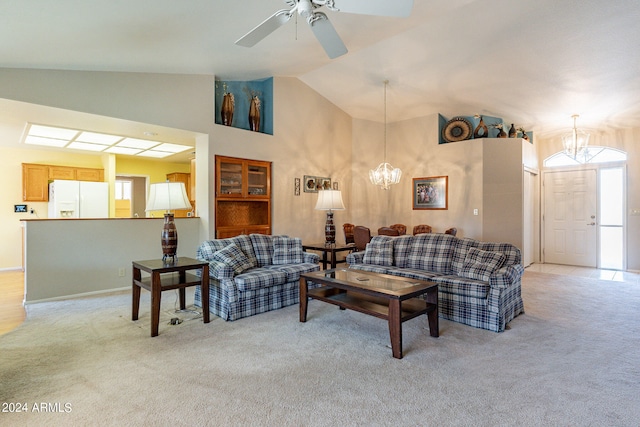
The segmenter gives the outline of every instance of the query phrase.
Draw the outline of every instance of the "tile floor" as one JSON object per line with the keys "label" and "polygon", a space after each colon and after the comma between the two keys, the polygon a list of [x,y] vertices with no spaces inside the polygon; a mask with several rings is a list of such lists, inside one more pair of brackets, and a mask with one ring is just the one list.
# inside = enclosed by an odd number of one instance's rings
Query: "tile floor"
{"label": "tile floor", "polygon": [[575,276],[622,282],[626,282],[640,284],[640,272],[608,270],[584,267],[550,264],[533,264],[526,268],[525,271],[530,271],[554,274]]}

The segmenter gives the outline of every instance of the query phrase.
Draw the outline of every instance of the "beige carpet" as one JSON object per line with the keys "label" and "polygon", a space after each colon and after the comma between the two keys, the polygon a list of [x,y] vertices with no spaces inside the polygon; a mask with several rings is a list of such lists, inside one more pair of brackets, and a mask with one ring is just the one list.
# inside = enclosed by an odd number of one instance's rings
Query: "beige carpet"
{"label": "beige carpet", "polygon": [[638,426],[640,422],[640,287],[632,284],[526,272],[523,287],[526,313],[510,323],[510,329],[499,334],[441,320],[439,338],[429,338],[426,316],[404,323],[404,359],[392,359],[387,326],[384,321],[311,300],[307,324],[298,322],[298,305],[233,322],[225,322],[216,317],[207,326],[197,318],[173,327],[167,324],[171,317],[190,318],[192,314],[174,314],[175,293],[165,292],[159,337],[149,338],[149,295],[144,291],[139,322],[130,321],[130,294],[28,305],[28,319],[20,328],[0,338],[0,400],[3,410],[15,410],[15,403],[26,404],[27,412],[0,412],[0,426],[83,425],[348,426],[403,425],[412,426]]}

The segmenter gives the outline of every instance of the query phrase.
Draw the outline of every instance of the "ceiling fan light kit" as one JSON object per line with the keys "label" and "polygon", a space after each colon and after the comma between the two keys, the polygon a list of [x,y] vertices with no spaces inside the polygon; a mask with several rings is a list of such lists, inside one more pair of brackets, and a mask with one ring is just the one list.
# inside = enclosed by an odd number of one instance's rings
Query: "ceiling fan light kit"
{"label": "ceiling fan light kit", "polygon": [[326,14],[315,9],[325,7],[334,12],[342,12],[360,14],[399,17],[406,17],[410,15],[414,0],[284,0],[291,9],[283,9],[276,12],[235,42],[238,46],[252,47],[280,27],[289,21],[296,12],[302,17],[306,19],[314,35],[330,58],[334,59],[347,53],[347,49],[342,40],[328,18]]}

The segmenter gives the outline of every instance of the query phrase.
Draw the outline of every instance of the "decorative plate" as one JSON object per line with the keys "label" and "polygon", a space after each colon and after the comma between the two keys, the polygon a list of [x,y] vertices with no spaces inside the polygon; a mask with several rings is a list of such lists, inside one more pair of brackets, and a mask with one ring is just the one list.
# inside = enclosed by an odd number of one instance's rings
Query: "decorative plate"
{"label": "decorative plate", "polygon": [[473,134],[473,130],[472,125],[468,120],[462,117],[455,117],[448,121],[447,124],[443,127],[442,134],[443,139],[448,142],[456,142],[465,140],[470,139]]}

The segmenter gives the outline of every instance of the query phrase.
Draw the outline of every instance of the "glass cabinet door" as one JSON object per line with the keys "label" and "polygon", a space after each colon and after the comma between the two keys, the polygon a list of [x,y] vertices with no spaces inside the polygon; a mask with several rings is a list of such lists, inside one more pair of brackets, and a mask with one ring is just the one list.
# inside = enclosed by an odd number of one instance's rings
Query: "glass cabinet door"
{"label": "glass cabinet door", "polygon": [[248,163],[248,196],[269,196],[269,174],[268,167],[263,165]]}
{"label": "glass cabinet door", "polygon": [[218,194],[221,196],[227,195],[228,196],[242,196],[243,179],[242,162],[225,161],[221,160],[218,165],[219,169],[219,173]]}

